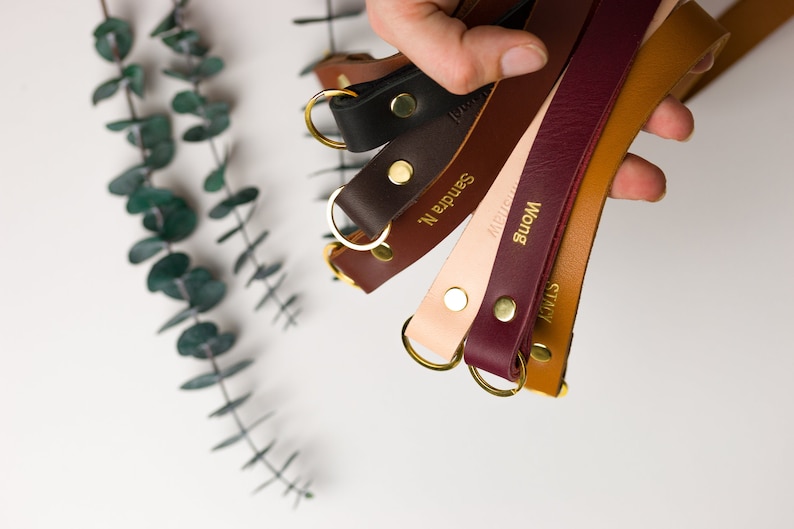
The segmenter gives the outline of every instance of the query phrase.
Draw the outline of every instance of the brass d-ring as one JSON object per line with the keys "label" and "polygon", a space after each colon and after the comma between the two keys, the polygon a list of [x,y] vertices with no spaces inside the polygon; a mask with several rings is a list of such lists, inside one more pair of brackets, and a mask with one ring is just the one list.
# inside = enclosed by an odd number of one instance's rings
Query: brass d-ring
{"label": "brass d-ring", "polygon": [[402,328],[402,333],[401,335],[403,344],[406,351],[417,363],[428,369],[436,371],[445,371],[455,368],[460,362],[463,355],[463,342],[459,345],[450,361],[445,364],[439,364],[430,362],[423,358],[413,347],[405,333],[408,326],[413,316],[410,316],[405,322]]}
{"label": "brass d-ring", "polygon": [[343,245],[338,242],[331,242],[324,247],[323,254],[324,260],[336,277],[341,281],[356,288],[360,288],[360,286],[351,278],[340,270],[331,260],[331,254]]}
{"label": "brass d-ring", "polygon": [[313,123],[311,115],[312,110],[316,103],[322,98],[326,98],[344,95],[355,97],[359,95],[349,89],[327,89],[318,93],[310,99],[305,108],[304,116],[306,125],[311,135],[321,143],[329,147],[337,149],[346,149],[345,143],[332,140],[320,133]]}
{"label": "brass d-ring", "polygon": [[336,240],[352,250],[357,251],[368,251],[378,247],[386,240],[390,232],[392,224],[390,222],[376,239],[366,244],[357,244],[351,241],[344,236],[337,227],[334,219],[333,210],[335,199],[345,186],[341,186],[330,195],[326,211],[327,220],[329,228]]}
{"label": "brass d-ring", "polygon": [[510,397],[516,395],[523,387],[527,379],[527,375],[526,362],[521,352],[519,351],[517,356],[519,361],[519,378],[517,387],[509,390],[501,390],[494,387],[484,380],[476,367],[470,365],[468,366],[471,374],[477,383],[487,392],[498,397]]}

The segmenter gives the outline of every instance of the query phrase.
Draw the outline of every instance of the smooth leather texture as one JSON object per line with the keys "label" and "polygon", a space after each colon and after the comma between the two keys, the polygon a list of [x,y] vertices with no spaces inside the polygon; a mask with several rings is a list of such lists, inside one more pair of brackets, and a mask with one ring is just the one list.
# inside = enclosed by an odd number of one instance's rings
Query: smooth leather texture
{"label": "smooth leather texture", "polygon": [[[577,40],[583,24],[589,13],[591,4],[590,0],[545,0],[537,3],[530,19],[531,29],[543,39],[550,51],[550,62],[540,71],[520,77],[500,81],[488,103],[466,145],[429,188],[400,216],[395,219],[387,241],[395,256],[388,262],[380,261],[368,252],[356,252],[342,246],[331,253],[330,260],[336,268],[351,279],[366,292],[370,292],[418,260],[450,234],[479,204],[518,140],[534,116],[534,112],[517,112],[517,103],[528,109],[538,109],[562,70]],[[355,242],[367,241],[367,236],[360,230],[349,237]]]}
{"label": "smooth leather texture", "polygon": [[[484,298],[467,337],[463,360],[469,365],[509,380],[517,380],[517,354],[523,354],[528,360],[533,324],[542,301],[546,283],[575,194],[596,143],[645,33],[659,5],[659,0],[601,0],[579,45],[572,58],[527,159],[507,220]],[[493,313],[497,301],[507,297],[515,302],[515,315],[508,321],[500,321]]]}
{"label": "smooth leather texture", "polygon": [[[481,92],[482,88],[464,96],[450,93],[411,63],[379,79],[348,86],[358,97],[344,96],[330,98],[329,106],[347,149],[352,152],[366,152],[382,145],[417,126],[461,106]],[[517,22],[513,14],[529,3],[525,0],[509,2],[505,0],[494,0],[494,2],[479,2],[467,15],[463,22],[470,26],[496,22],[507,27],[522,27],[523,20]],[[391,103],[399,94],[410,94],[415,100],[415,109],[409,117],[398,117],[391,110]],[[499,18],[483,20],[483,13],[492,14],[496,5],[506,7]],[[480,4],[488,6],[489,10],[479,9]]]}

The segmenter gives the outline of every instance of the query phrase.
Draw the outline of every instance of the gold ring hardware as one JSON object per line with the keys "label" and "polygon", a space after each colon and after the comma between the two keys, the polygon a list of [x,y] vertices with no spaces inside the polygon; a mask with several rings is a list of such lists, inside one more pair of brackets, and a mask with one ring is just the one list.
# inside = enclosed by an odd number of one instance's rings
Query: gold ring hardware
{"label": "gold ring hardware", "polygon": [[344,246],[338,242],[331,242],[325,246],[323,253],[324,260],[335,276],[341,281],[356,288],[360,288],[354,280],[342,272],[331,260],[331,254],[336,250]]}
{"label": "gold ring hardware", "polygon": [[329,139],[320,132],[313,123],[311,115],[312,110],[317,102],[323,98],[328,98],[336,96],[347,96],[356,97],[359,95],[349,89],[327,89],[318,93],[310,99],[305,108],[304,116],[307,128],[311,135],[323,145],[336,149],[346,149],[345,143]]}
{"label": "gold ring hardware", "polygon": [[390,222],[376,239],[366,244],[356,244],[345,237],[340,231],[336,225],[333,213],[334,204],[335,200],[345,186],[341,186],[331,194],[329,198],[326,213],[327,220],[330,231],[337,240],[345,246],[355,251],[369,251],[374,249],[384,243],[390,232],[392,224]]}
{"label": "gold ring hardware", "polygon": [[451,370],[459,364],[463,355],[463,343],[460,344],[456,350],[451,360],[446,364],[439,364],[430,362],[422,357],[413,347],[405,333],[408,326],[413,316],[410,316],[405,322],[402,328],[402,342],[406,351],[417,363],[428,369],[436,371],[444,371]]}
{"label": "gold ring hardware", "polygon": [[390,104],[390,110],[397,118],[407,118],[414,114],[418,105],[415,97],[408,93],[401,93],[393,98]]}
{"label": "gold ring hardware", "polygon": [[517,387],[509,390],[503,390],[496,388],[485,381],[479,372],[476,367],[469,365],[469,371],[477,383],[487,392],[498,397],[510,397],[515,395],[522,389],[526,382],[527,378],[527,371],[526,362],[521,351],[518,352],[519,372],[519,378]]}

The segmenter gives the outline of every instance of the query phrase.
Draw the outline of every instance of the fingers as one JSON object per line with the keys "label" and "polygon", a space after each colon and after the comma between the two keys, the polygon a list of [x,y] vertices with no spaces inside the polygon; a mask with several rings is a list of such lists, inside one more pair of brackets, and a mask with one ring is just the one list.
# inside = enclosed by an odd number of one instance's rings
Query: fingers
{"label": "fingers", "polygon": [[694,132],[694,118],[690,110],[682,103],[672,96],[667,96],[654,111],[644,126],[644,130],[666,139],[672,139],[680,141],[685,141],[691,137]]}
{"label": "fingers", "polygon": [[615,176],[610,191],[610,197],[619,199],[640,200],[656,202],[662,199],[666,192],[666,177],[660,168],[644,159],[632,154],[628,154]]}
{"label": "fingers", "polygon": [[368,0],[367,7],[371,25],[377,34],[409,57],[415,65],[450,92],[462,95],[501,78],[517,76],[535,71],[543,67],[548,59],[547,51],[543,43],[535,36],[527,32],[483,25],[468,30],[464,23],[448,14],[457,5],[457,1],[383,0]]}

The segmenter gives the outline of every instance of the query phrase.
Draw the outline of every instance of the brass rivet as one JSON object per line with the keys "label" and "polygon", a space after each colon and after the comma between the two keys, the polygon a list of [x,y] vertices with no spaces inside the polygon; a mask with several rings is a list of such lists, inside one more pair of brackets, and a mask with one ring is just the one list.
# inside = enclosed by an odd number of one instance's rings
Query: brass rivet
{"label": "brass rivet", "polygon": [[391,182],[396,185],[405,185],[411,180],[414,170],[413,166],[408,162],[404,160],[396,160],[389,168],[388,173],[388,177]]}
{"label": "brass rivet", "polygon": [[515,318],[517,306],[515,301],[508,296],[503,296],[498,299],[494,305],[494,316],[500,321],[505,322],[509,322]]}
{"label": "brass rivet", "polygon": [[396,117],[403,118],[408,118],[414,113],[417,107],[416,99],[410,94],[406,93],[402,93],[398,95],[391,101],[390,106],[391,111]]}
{"label": "brass rivet", "polygon": [[546,363],[550,361],[552,357],[552,353],[544,344],[537,343],[532,346],[530,353],[530,357],[536,361],[542,363]]}
{"label": "brass rivet", "polygon": [[466,291],[458,287],[449,288],[444,295],[444,303],[447,308],[448,309],[454,312],[459,312],[465,309],[468,303],[468,297]]}
{"label": "brass rivet", "polygon": [[377,259],[384,262],[388,262],[392,260],[394,256],[393,250],[391,248],[387,243],[382,243],[370,251],[373,256]]}

